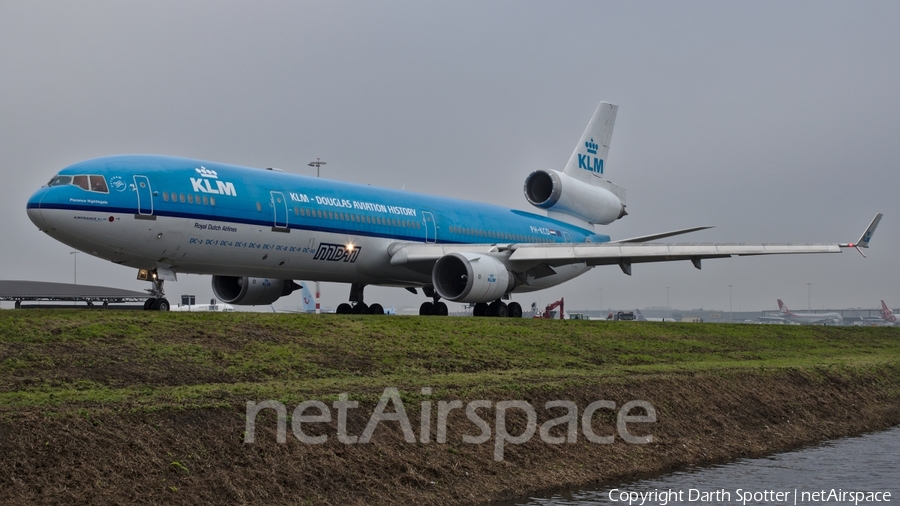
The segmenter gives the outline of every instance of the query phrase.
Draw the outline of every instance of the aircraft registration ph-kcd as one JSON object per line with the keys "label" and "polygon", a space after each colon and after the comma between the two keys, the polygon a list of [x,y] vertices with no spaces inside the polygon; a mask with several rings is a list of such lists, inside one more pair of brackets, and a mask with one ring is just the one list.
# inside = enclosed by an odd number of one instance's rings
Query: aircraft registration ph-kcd
{"label": "aircraft registration ph-kcd", "polygon": [[210,274],[217,299],[234,305],[267,305],[299,288],[298,279],[351,284],[349,302],[339,305],[338,313],[384,313],[381,304],[366,305],[363,294],[366,285],[403,287],[415,294],[420,288],[428,298],[419,313],[447,315],[447,305],[439,299],[474,304],[475,316],[521,316],[521,305],[509,301],[510,294],[544,289],[565,282],[600,265],[617,265],[630,276],[633,263],[690,260],[699,270],[702,259],[752,255],[840,252],[843,247],[865,248],[879,220],[879,214],[856,244],[670,244],[649,242],[711,227],[697,227],[613,241],[593,229],[625,217],[625,190],[606,179],[606,161],[618,106],[601,102],[563,171],[537,169],[525,178],[524,193],[529,203],[547,212],[547,216],[488,204],[289,174],[275,169],[257,169],[177,157],[142,155],[123,155],[86,160],[63,169],[29,199],[26,211],[34,224],[48,235],[82,252],[139,270],[139,278],[153,283],[145,309],[168,310],[163,287],[179,273]]}

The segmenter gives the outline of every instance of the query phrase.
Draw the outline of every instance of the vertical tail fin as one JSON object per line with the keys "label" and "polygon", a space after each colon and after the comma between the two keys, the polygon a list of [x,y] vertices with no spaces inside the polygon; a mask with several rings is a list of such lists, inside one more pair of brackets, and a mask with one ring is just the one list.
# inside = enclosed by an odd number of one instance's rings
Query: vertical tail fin
{"label": "vertical tail fin", "polygon": [[575,150],[572,154],[563,172],[568,175],[583,181],[590,182],[593,176],[605,177],[605,166],[618,107],[619,106],[605,102],[601,102],[595,112]]}
{"label": "vertical tail fin", "polygon": [[309,313],[315,313],[316,305],[316,301],[308,287],[308,282],[301,282],[302,291],[303,307],[303,311]]}
{"label": "vertical tail fin", "polygon": [[897,317],[893,315],[891,309],[887,307],[886,303],[881,299],[882,310],[881,308],[882,318],[885,320],[892,323],[897,321]]}
{"label": "vertical tail fin", "polygon": [[777,300],[779,308],[783,314],[787,315],[791,315],[792,314],[788,307],[783,303],[781,299]]}

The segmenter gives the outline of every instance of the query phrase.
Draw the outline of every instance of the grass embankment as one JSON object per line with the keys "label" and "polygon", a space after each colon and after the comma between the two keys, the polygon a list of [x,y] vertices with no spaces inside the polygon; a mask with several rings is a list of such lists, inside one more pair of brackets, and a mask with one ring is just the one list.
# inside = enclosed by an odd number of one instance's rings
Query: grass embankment
{"label": "grass embankment", "polygon": [[[771,451],[900,423],[900,329],[452,318],[315,316],[263,314],[173,314],[93,311],[1,311],[0,316],[0,502],[233,502],[318,503],[417,501],[437,503],[488,500],[553,486],[564,486]],[[344,391],[361,405],[349,415],[349,433],[360,435],[384,387],[399,388],[417,437],[422,386],[434,389],[428,400],[526,400],[538,409],[539,423],[564,413],[540,410],[548,399],[572,400],[581,409],[594,400],[648,400],[657,410],[658,422],[649,429],[657,441],[647,445],[575,443],[551,446],[537,439],[520,446],[508,446],[503,463],[492,460],[493,445],[462,444],[461,435],[479,433],[460,411],[448,419],[448,443],[405,443],[397,422],[384,422],[369,445],[345,445],[335,441],[335,420],[319,433],[330,435],[327,444],[274,443],[274,419],[260,415],[256,444],[243,444],[246,401],[278,400],[291,408],[310,398],[331,404]],[[615,433],[613,414],[597,419],[597,433]],[[509,413],[510,433],[519,434],[524,422]]]}

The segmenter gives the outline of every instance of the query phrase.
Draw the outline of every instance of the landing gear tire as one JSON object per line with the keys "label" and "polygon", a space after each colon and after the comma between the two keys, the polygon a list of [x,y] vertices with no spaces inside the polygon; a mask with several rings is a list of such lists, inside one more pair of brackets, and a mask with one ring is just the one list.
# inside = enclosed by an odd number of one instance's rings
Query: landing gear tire
{"label": "landing gear tire", "polygon": [[156,299],[152,304],[152,309],[158,311],[169,311],[170,307],[168,300],[164,298]]}
{"label": "landing gear tire", "polygon": [[508,306],[503,302],[498,300],[490,304],[489,309],[492,316],[501,317],[508,317]]}
{"label": "landing gear tire", "polygon": [[433,307],[433,314],[440,316],[448,316],[448,308],[446,304],[442,302],[437,302]]}
{"label": "landing gear tire", "polygon": [[350,314],[352,310],[352,306],[347,303],[343,303],[338,305],[336,309],[336,314]]}
{"label": "landing gear tire", "polygon": [[369,312],[369,308],[365,303],[359,302],[361,303],[358,303],[354,306],[353,307],[351,311],[352,314],[366,314]]}
{"label": "landing gear tire", "polygon": [[508,317],[513,318],[522,318],[522,309],[520,304],[515,302],[511,302],[507,307],[508,311]]}
{"label": "landing gear tire", "polygon": [[384,311],[383,306],[377,303],[376,304],[372,304],[368,309],[369,314],[379,315],[383,315]]}
{"label": "landing gear tire", "polygon": [[151,310],[153,305],[157,299],[154,298],[150,298],[145,301],[143,308],[145,310]]}
{"label": "landing gear tire", "polygon": [[488,310],[488,303],[476,303],[473,310],[473,316],[477,317],[481,317],[488,316],[487,312]]}
{"label": "landing gear tire", "polygon": [[428,315],[432,315],[434,311],[434,304],[431,302],[425,302],[420,306],[419,315],[425,316]]}

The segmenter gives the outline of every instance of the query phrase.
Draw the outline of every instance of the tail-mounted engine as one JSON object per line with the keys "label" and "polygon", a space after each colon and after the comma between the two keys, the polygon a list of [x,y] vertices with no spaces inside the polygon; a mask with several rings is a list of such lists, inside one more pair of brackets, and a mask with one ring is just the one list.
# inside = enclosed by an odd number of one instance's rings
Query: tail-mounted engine
{"label": "tail-mounted engine", "polygon": [[450,253],[438,259],[433,268],[432,280],[435,290],[441,297],[450,301],[472,303],[493,301],[499,299],[515,287],[514,279],[502,262],[490,256],[472,253]]}
{"label": "tail-mounted engine", "polygon": [[608,224],[626,215],[624,201],[624,190],[608,181],[597,178],[596,184],[579,180],[554,170],[538,170],[530,174],[525,180],[524,191],[527,201],[539,208],[576,217],[591,224]]}
{"label": "tail-mounted engine", "polygon": [[302,287],[291,280],[225,276],[214,275],[212,279],[212,289],[217,298],[227,304],[242,305],[266,305],[271,304],[281,297],[289,295],[295,290]]}

